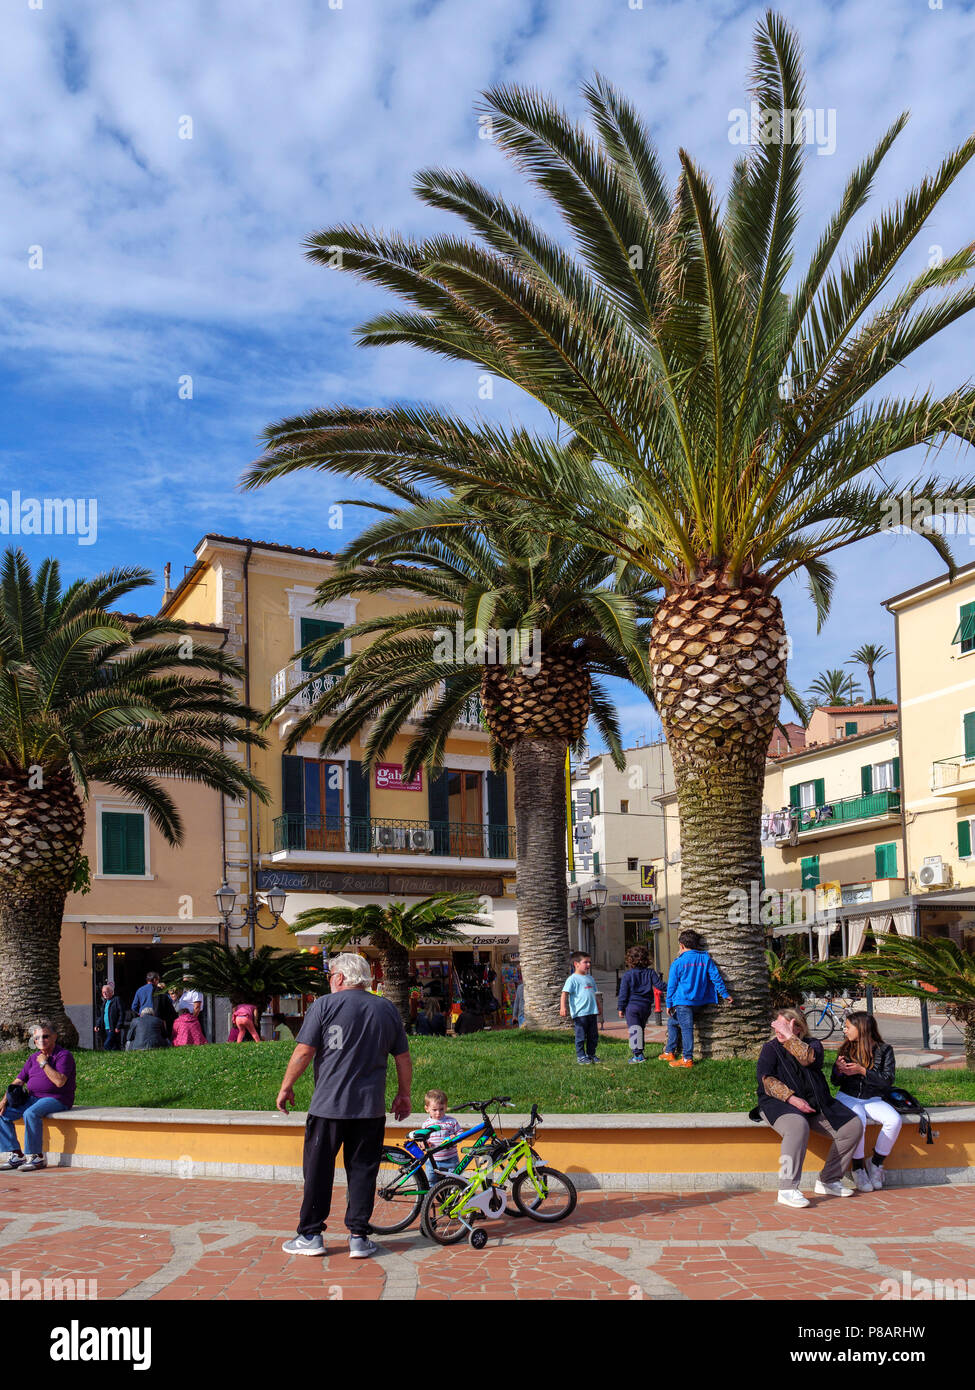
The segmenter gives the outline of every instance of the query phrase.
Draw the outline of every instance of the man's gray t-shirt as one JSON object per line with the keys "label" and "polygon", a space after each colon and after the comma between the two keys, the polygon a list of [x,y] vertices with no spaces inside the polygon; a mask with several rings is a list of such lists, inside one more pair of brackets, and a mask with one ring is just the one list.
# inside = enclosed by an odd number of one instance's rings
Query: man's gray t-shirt
{"label": "man's gray t-shirt", "polygon": [[319,1117],[341,1119],[366,1119],[383,1117],[386,1111],[385,1096],[388,1057],[408,1052],[408,1040],[398,1011],[390,1001],[358,989],[350,989],[319,997],[307,1012],[295,1042],[316,1048],[314,1067],[315,1088],[308,1113]]}

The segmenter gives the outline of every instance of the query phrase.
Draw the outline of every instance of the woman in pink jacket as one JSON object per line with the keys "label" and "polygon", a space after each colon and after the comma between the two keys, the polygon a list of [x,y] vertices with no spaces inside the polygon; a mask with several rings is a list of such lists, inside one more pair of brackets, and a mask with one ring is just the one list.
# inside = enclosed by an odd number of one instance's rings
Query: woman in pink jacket
{"label": "woman in pink jacket", "polygon": [[173,1046],[196,1044],[204,1044],[206,1040],[198,1017],[193,1014],[188,1010],[182,1009],[173,1023]]}

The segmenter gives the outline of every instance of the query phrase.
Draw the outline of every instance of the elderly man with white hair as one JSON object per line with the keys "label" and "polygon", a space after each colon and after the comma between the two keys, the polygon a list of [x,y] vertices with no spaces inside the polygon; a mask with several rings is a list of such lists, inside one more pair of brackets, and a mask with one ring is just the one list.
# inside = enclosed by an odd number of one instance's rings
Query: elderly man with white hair
{"label": "elderly man with white hair", "polygon": [[398,1089],[391,1108],[395,1119],[404,1119],[411,1107],[412,1065],[405,1031],[398,1011],[389,1001],[366,992],[372,977],[367,961],[354,954],[342,954],[329,961],[330,993],[317,999],[306,1014],[277,1097],[277,1108],[285,1113],[295,1103],[293,1085],[314,1059],[315,1086],[306,1121],[303,1158],[304,1194],[296,1237],[282,1245],[286,1254],[325,1255],[323,1234],[331,1203],[336,1155],[342,1147],[347,1181],[346,1226],[349,1232],[349,1253],[352,1258],[368,1258],[379,1248],[367,1238],[385,1132],[385,1091],[388,1056],[394,1056]]}

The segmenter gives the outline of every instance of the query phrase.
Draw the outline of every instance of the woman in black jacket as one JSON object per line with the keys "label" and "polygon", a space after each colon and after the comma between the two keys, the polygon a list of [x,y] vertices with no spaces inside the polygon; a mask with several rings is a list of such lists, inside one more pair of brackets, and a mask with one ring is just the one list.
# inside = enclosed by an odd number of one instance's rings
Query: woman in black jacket
{"label": "woman in black jacket", "polygon": [[[840,1087],[836,1099],[861,1118],[863,1130],[853,1158],[853,1177],[860,1191],[880,1190],[884,1184],[884,1160],[894,1146],[902,1125],[902,1116],[883,1098],[893,1085],[895,1077],[895,1060],[893,1048],[882,1040],[874,1016],[859,1010],[848,1015],[844,1028],[846,1041],[842,1044],[832,1071],[832,1082]],[[866,1125],[868,1121],[880,1124],[882,1130],[876,1139],[871,1161],[865,1162]]]}
{"label": "woman in black jacket", "polygon": [[797,1009],[777,1010],[772,1021],[773,1036],[763,1047],[757,1063],[758,1111],[781,1136],[778,1202],[794,1208],[809,1206],[799,1187],[810,1130],[827,1135],[833,1140],[827,1160],[814,1189],[817,1194],[843,1197],[854,1193],[840,1182],[864,1129],[859,1118],[832,1096],[823,1073],[823,1044],[809,1037],[805,1019]]}

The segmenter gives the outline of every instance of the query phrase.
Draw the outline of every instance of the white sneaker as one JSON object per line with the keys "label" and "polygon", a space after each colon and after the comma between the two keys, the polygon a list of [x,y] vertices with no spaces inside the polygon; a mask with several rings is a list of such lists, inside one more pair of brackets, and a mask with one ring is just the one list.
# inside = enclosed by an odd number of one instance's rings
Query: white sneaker
{"label": "white sneaker", "polygon": [[885,1171],[883,1166],[877,1167],[871,1160],[867,1160],[866,1171],[871,1186],[873,1190],[882,1190],[885,1183]]}
{"label": "white sneaker", "polygon": [[779,1190],[777,1196],[777,1202],[790,1207],[797,1208],[809,1207],[810,1201],[797,1189],[789,1189],[787,1190]]}
{"label": "white sneaker", "polygon": [[815,1185],[814,1190],[817,1195],[825,1195],[841,1197],[846,1197],[855,1195],[855,1189],[845,1186],[842,1182],[824,1183],[821,1179],[817,1179]]}
{"label": "white sneaker", "polygon": [[864,1168],[854,1168],[852,1175],[857,1188],[860,1192],[868,1192],[873,1190],[873,1185],[870,1177],[865,1167]]}

